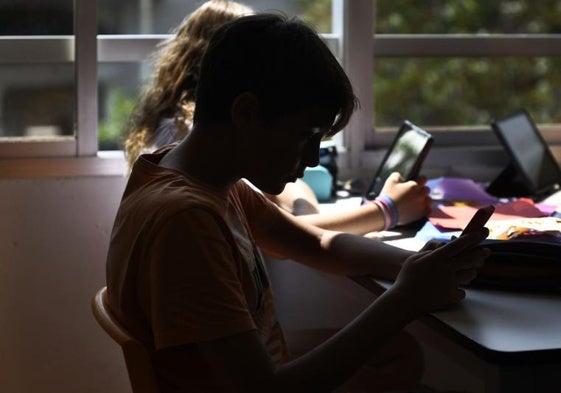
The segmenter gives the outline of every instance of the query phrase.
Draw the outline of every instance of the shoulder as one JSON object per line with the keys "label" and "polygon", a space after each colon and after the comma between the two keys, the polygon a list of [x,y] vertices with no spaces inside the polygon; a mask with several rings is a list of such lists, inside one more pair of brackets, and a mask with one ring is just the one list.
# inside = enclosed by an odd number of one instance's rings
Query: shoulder
{"label": "shoulder", "polygon": [[279,209],[275,204],[265,197],[263,193],[245,179],[242,179],[236,183],[233,189],[238,198],[254,237],[258,237],[269,230],[270,228],[277,219],[281,218],[282,214]]}
{"label": "shoulder", "polygon": [[192,243],[189,248],[196,248],[198,244],[214,244],[231,243],[233,240],[229,234],[228,226],[223,218],[213,210],[205,206],[199,205],[190,205],[179,209],[175,209],[164,216],[155,220],[152,227],[153,237],[170,244],[176,245],[181,248],[185,248],[188,243]]}
{"label": "shoulder", "polygon": [[165,153],[170,150],[173,146],[166,146],[156,153],[144,155],[140,157],[131,175],[125,196],[129,195],[140,202],[146,204],[166,208],[182,209],[190,206],[201,205],[217,209],[221,209],[226,204],[226,199],[214,190],[181,172],[176,170],[159,166],[158,162]]}
{"label": "shoulder", "polygon": [[257,213],[261,215],[265,214],[266,215],[277,212],[277,207],[270,200],[266,198],[262,192],[245,179],[240,179],[232,188],[231,195],[238,199],[250,217],[253,213]]}
{"label": "shoulder", "polygon": [[157,165],[147,165],[146,170],[132,174],[126,191],[120,205],[115,222],[116,227],[122,229],[149,236],[155,235],[168,224],[180,225],[184,232],[193,229],[191,223],[208,221],[219,225],[223,225],[224,212],[227,205],[226,199],[217,195],[199,184],[189,179],[178,172],[158,168]]}

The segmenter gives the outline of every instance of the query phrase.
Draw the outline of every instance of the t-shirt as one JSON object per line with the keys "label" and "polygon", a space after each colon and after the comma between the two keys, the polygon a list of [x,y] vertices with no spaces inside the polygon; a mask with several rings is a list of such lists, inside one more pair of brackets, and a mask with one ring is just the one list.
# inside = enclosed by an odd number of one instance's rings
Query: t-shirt
{"label": "t-shirt", "polygon": [[[179,171],[159,166],[158,162],[169,149],[164,149],[160,152],[140,156],[134,166],[120,205],[112,232],[107,262],[107,280],[109,305],[126,328],[154,351],[169,347],[187,345],[226,337],[239,333],[257,330],[273,361],[278,364],[288,360],[287,346],[277,319],[267,273],[256,241],[281,214],[275,205],[249,187],[244,181],[238,181],[227,194],[203,184]],[[194,391],[212,391],[212,371],[205,368],[203,359],[197,359],[196,351],[191,365],[185,365],[193,371],[192,382]],[[168,375],[155,361],[156,373],[164,391],[172,391],[177,375]]]}

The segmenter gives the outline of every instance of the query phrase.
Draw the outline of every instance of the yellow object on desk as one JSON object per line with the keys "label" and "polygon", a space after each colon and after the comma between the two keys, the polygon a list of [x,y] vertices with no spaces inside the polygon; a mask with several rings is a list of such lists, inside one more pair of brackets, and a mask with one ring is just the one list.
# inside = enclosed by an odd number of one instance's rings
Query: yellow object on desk
{"label": "yellow object on desk", "polygon": [[488,222],[486,226],[489,230],[489,239],[503,240],[507,240],[524,236],[533,236],[550,235],[561,239],[561,219],[554,217],[540,217],[536,218],[520,218],[509,220],[495,220]]}

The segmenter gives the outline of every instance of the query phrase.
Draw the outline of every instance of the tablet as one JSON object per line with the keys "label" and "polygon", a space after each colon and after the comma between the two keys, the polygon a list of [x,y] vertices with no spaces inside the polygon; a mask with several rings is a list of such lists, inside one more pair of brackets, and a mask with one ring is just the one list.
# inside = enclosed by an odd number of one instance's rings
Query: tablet
{"label": "tablet", "polygon": [[561,182],[561,171],[555,159],[528,112],[524,110],[520,110],[509,116],[493,122],[491,126],[507,152],[511,160],[511,164],[515,169],[529,196],[545,196],[559,190]]}
{"label": "tablet", "polygon": [[407,120],[405,120],[397,134],[391,146],[387,152],[381,164],[365,194],[364,199],[369,200],[373,200],[380,194],[385,182],[392,172],[399,172],[405,180],[415,180],[418,176],[423,162],[428,153],[433,141],[432,135]]}

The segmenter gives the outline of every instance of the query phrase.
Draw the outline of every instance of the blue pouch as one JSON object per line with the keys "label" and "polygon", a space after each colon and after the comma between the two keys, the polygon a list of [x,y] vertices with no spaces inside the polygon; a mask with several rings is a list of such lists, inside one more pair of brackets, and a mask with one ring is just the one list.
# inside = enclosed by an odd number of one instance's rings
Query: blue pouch
{"label": "blue pouch", "polygon": [[314,167],[310,167],[306,168],[302,180],[310,186],[319,202],[323,202],[328,201],[332,198],[333,192],[333,177],[327,168],[326,168],[321,165]]}

